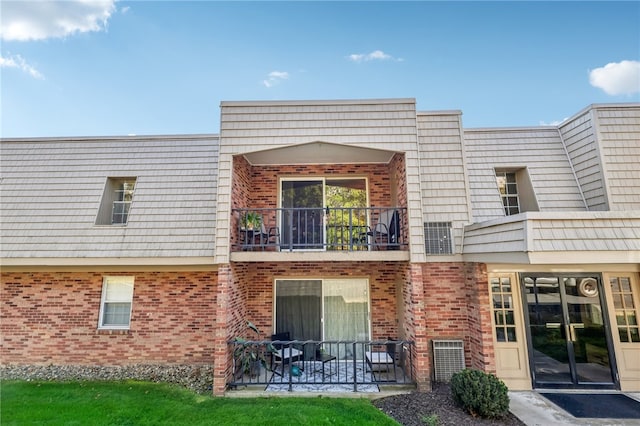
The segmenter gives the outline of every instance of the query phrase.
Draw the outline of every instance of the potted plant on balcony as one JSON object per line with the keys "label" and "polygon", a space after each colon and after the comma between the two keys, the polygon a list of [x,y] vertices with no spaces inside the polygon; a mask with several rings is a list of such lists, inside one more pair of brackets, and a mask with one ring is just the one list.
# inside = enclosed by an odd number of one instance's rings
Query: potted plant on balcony
{"label": "potted plant on balcony", "polygon": [[243,228],[247,230],[260,229],[262,222],[262,218],[259,213],[250,211],[245,213],[242,217],[241,223]]}
{"label": "potted plant on balcony", "polygon": [[[277,351],[270,342],[264,343],[249,343],[250,341],[241,337],[234,337],[234,353],[233,358],[236,366],[235,370],[237,374],[247,374],[251,377],[256,377],[260,375],[262,367],[269,369],[266,358],[268,353],[276,353]],[[261,341],[261,333],[257,327],[251,322],[247,320],[247,328],[253,332],[256,336],[255,341]]]}

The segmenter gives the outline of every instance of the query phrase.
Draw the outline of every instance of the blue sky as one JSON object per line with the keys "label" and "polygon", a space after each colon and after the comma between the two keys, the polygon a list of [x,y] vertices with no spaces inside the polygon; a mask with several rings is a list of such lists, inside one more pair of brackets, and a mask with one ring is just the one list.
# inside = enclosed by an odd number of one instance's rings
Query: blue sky
{"label": "blue sky", "polygon": [[424,1],[402,2],[321,2],[121,1],[2,1],[0,7],[1,137],[62,136],[85,136],[219,133],[220,101],[391,98],[416,98],[418,110],[462,110],[464,127],[501,127],[555,124],[593,103],[640,102],[640,2],[538,2],[446,2]]}

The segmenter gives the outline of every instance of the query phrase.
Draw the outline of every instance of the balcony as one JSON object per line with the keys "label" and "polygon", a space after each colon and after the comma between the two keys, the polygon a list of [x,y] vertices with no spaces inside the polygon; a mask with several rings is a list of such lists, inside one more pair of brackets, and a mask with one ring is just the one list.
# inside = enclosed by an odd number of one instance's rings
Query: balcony
{"label": "balcony", "polygon": [[[233,355],[233,374],[228,383],[229,388],[236,389],[249,386],[258,387],[270,392],[287,391],[355,392],[378,392],[381,387],[416,386],[412,375],[413,367],[413,342],[402,340],[364,341],[300,341],[296,340],[280,341],[235,341],[229,342],[230,351]],[[281,354],[292,354],[284,360]]]}
{"label": "balcony", "polygon": [[231,252],[246,252],[285,253],[304,252],[331,253],[335,256],[357,253],[361,253],[361,257],[373,252],[386,252],[385,258],[394,257],[390,252],[397,251],[403,252],[400,258],[408,258],[407,227],[406,208],[399,207],[339,208],[242,208],[233,210],[233,231],[231,237]]}

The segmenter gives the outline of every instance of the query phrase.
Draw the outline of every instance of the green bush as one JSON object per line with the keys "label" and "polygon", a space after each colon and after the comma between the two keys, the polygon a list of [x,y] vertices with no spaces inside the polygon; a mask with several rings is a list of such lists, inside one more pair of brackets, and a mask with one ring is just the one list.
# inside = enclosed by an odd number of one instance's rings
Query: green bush
{"label": "green bush", "polygon": [[505,384],[495,376],[475,369],[466,369],[453,374],[451,381],[451,389],[454,400],[465,410],[472,415],[488,418],[495,418],[504,416],[509,411],[509,405],[508,390]]}

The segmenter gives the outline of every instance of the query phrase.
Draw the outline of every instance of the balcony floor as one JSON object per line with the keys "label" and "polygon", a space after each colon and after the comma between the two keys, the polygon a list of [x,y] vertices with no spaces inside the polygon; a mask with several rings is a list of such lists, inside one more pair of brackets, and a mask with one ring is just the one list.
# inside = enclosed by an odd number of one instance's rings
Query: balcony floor
{"label": "balcony floor", "polygon": [[399,250],[374,250],[372,251],[268,251],[249,251],[231,252],[230,259],[233,262],[279,262],[302,261],[336,261],[340,262],[353,261],[371,261],[375,262],[388,261],[410,261],[410,252]]}

